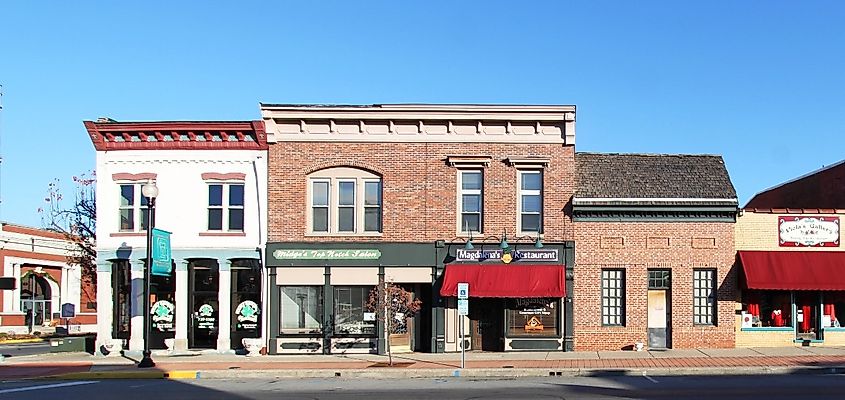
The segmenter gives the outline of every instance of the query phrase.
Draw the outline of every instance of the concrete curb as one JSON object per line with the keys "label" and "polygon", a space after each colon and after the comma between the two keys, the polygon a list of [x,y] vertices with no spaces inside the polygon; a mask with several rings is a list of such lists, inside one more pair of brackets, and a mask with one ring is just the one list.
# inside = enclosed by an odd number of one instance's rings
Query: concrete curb
{"label": "concrete curb", "polygon": [[64,380],[79,380],[102,379],[199,379],[199,371],[100,371],[98,372],[90,371],[88,372],[81,372],[60,374],[47,377],[47,379]]}
{"label": "concrete curb", "polygon": [[29,339],[18,339],[0,340],[0,345],[7,344],[29,343],[45,342],[46,340],[47,339],[37,338],[33,338]]}
{"label": "concrete curb", "polygon": [[531,377],[587,377],[610,376],[685,376],[742,375],[797,374],[845,374],[845,365],[836,367],[735,367],[731,368],[717,367],[695,368],[629,368],[607,369],[578,368],[566,369],[532,368],[483,368],[461,369],[304,369],[278,370],[202,370],[197,372],[197,379],[268,378],[355,378],[378,379],[411,378],[508,378]]}
{"label": "concrete curb", "polygon": [[289,369],[243,370],[239,369],[211,370],[134,371],[94,371],[59,374],[45,378],[60,380],[122,379],[282,379],[311,378],[324,379],[328,378],[349,379],[404,379],[427,378],[481,378],[566,377],[637,376],[659,377],[664,376],[701,376],[811,374],[845,374],[845,366],[811,367],[783,367],[759,366],[751,367],[640,368],[577,368],[561,369],[539,368],[488,368],[454,369],[443,368],[431,369],[376,368],[362,369]]}

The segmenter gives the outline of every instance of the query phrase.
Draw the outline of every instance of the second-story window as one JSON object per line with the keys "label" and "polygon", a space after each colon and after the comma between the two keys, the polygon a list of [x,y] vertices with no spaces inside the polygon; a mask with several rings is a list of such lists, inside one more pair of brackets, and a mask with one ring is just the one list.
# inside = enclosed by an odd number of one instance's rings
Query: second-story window
{"label": "second-story window", "polygon": [[382,232],[382,181],[378,176],[362,170],[351,168],[332,168],[319,171],[309,176],[309,219],[308,223],[309,233],[318,234],[373,234]]}
{"label": "second-story window", "polygon": [[543,178],[542,171],[526,170],[522,170],[518,172],[519,178],[518,209],[519,217],[519,232],[531,232],[542,233],[543,207]]}
{"label": "second-story window", "polygon": [[119,214],[120,225],[119,230],[123,232],[127,232],[146,231],[148,222],[148,199],[142,195],[141,188],[143,184],[137,183],[119,184],[120,195]]}
{"label": "second-story window", "polygon": [[207,227],[208,231],[221,231],[244,232],[244,183],[208,183],[208,219]]}
{"label": "second-story window", "polygon": [[459,181],[460,203],[460,223],[459,230],[465,234],[482,232],[483,204],[483,175],[481,171],[477,170],[467,170],[459,172],[460,182]]}

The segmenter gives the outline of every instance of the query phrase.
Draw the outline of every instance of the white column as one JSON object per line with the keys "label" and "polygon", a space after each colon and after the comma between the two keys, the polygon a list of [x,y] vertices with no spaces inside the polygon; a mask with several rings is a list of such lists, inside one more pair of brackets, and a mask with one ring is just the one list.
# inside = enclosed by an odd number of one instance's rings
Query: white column
{"label": "white column", "polygon": [[143,351],[144,347],[144,318],[149,311],[144,309],[143,305],[144,287],[144,261],[131,261],[131,288],[132,292],[131,301],[131,334],[129,344],[129,351]]}
{"label": "white column", "polygon": [[188,326],[192,313],[189,307],[188,267],[189,261],[182,259],[176,259],[175,286],[176,330],[175,334],[174,349],[175,352],[187,350],[188,346]]}
{"label": "white column", "polygon": [[13,276],[17,279],[18,284],[13,292],[13,299],[12,310],[18,313],[22,313],[20,302],[21,289],[20,288],[21,271],[21,267],[20,263],[14,263],[13,266]]}
{"label": "white column", "polygon": [[219,282],[218,297],[218,329],[217,350],[221,353],[228,353],[232,352],[231,345],[231,316],[232,312],[231,307],[231,272],[230,274],[231,261],[224,259],[218,259]]}
{"label": "white column", "polygon": [[97,355],[119,355],[120,348],[115,342],[112,336],[113,328],[113,316],[114,304],[112,280],[112,266],[110,262],[97,264],[97,283],[96,287],[97,315],[97,336],[95,344]]}

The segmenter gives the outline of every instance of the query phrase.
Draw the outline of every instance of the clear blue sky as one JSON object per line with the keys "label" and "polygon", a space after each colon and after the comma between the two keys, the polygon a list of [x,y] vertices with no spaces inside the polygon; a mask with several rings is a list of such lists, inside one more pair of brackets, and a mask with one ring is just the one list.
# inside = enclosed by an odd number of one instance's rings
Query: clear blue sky
{"label": "clear blue sky", "polygon": [[605,152],[702,153],[723,155],[743,206],[758,191],[845,159],[845,1],[560,1],[540,2],[394,1],[272,2],[143,1],[139,2],[0,1],[0,81],[5,93],[0,114],[2,220],[40,227],[37,210],[53,177],[69,185],[72,176],[93,168],[95,153],[81,121],[106,116],[119,120],[222,120],[259,118],[258,103],[496,103],[577,104],[577,150]]}

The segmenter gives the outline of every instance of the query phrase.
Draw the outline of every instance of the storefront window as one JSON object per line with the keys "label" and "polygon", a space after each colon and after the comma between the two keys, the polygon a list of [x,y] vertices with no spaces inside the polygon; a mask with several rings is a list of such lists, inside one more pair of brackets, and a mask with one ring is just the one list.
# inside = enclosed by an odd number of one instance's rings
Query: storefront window
{"label": "storefront window", "polygon": [[837,291],[833,292],[824,292],[824,302],[823,325],[825,327],[842,327],[845,322],[845,292],[841,291]]}
{"label": "storefront window", "polygon": [[516,299],[509,299],[507,303],[506,315],[507,331],[506,333],[508,337],[559,337],[558,316],[560,303],[559,299],[535,298],[520,298]]}
{"label": "storefront window", "polygon": [[281,325],[280,334],[320,334],[322,330],[323,298],[323,288],[319,286],[287,286],[281,288]]}
{"label": "storefront window", "polygon": [[372,286],[366,286],[364,287],[335,287],[334,299],[335,319],[334,329],[336,334],[369,335],[375,335],[375,318],[369,313],[365,313],[366,305]]}
{"label": "storefront window", "polygon": [[788,327],[792,326],[793,322],[791,313],[792,309],[792,301],[790,292],[786,291],[761,291],[749,290],[743,292],[743,310],[752,315],[752,323],[754,327]]}

